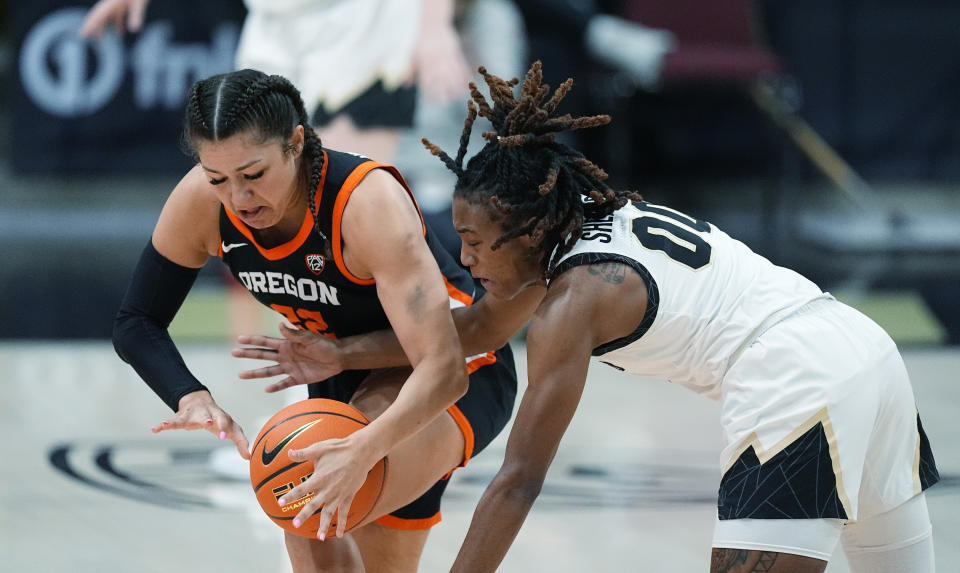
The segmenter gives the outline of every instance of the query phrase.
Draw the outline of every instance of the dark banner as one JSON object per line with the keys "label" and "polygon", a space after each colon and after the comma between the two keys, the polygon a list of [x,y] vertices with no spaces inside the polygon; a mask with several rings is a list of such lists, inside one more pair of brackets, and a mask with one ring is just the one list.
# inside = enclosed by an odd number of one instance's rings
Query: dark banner
{"label": "dark banner", "polygon": [[14,3],[15,80],[12,94],[13,168],[19,172],[67,173],[74,172],[180,172],[190,165],[178,146],[185,92],[196,79],[233,69],[234,54],[244,12],[241,0],[161,1],[151,2],[142,31],[120,37],[111,30],[100,39],[83,40],[77,35],[90,5],[48,0]]}

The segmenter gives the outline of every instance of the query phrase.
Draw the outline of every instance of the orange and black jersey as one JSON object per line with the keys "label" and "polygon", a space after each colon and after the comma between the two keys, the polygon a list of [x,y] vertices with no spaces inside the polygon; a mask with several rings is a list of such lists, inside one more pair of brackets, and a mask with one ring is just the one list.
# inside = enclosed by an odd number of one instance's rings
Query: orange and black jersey
{"label": "orange and black jersey", "polygon": [[[314,215],[305,209],[303,222],[297,235],[287,243],[271,248],[265,248],[258,244],[251,230],[233,213],[221,206],[219,225],[221,241],[220,256],[234,276],[263,304],[278,312],[294,325],[326,336],[338,338],[389,328],[389,322],[377,295],[375,280],[357,278],[345,267],[342,256],[341,225],[343,211],[351,194],[361,180],[373,169],[385,169],[397,179],[416,204],[411,190],[395,167],[375,162],[362,156],[326,149],[321,180],[315,192],[316,217],[330,242],[323,241],[314,229]],[[425,238],[443,274],[451,300],[451,306],[470,305],[480,294],[469,273],[457,264],[424,223]]]}

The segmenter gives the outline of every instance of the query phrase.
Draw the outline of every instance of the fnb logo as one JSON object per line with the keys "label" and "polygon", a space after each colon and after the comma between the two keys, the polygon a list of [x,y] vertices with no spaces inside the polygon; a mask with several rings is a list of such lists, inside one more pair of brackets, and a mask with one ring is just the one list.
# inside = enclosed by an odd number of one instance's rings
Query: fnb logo
{"label": "fnb logo", "polygon": [[324,268],[325,263],[325,259],[323,255],[317,254],[308,254],[306,257],[306,264],[310,271],[317,275],[321,274]]}

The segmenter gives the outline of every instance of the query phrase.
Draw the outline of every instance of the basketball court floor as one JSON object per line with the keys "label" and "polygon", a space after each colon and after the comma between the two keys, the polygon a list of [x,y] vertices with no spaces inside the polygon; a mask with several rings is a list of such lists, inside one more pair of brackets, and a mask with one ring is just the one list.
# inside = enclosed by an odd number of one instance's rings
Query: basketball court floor
{"label": "basketball court floor", "polygon": [[[149,428],[169,412],[105,342],[0,343],[0,453],[0,572],[182,572],[247,571],[281,573],[289,571],[279,529],[261,514],[248,483],[217,475],[209,459],[223,444],[207,433],[150,434]],[[549,571],[553,573],[592,571],[707,572],[720,446],[717,405],[663,381],[631,378],[596,362],[591,369],[583,402],[565,438],[542,493],[500,570],[506,572]],[[904,351],[925,425],[944,480],[928,492],[939,572],[960,571],[960,446],[957,441],[960,412],[960,351],[933,348]],[[181,346],[187,363],[252,437],[268,416],[285,404],[284,396],[264,394],[261,383],[237,380],[235,372],[247,366],[230,356],[228,343],[186,343]],[[507,432],[454,477],[444,501],[442,523],[434,528],[422,561],[422,572],[445,572],[453,560],[483,488],[499,467]],[[840,552],[826,570],[831,573],[849,571]],[[521,381],[525,380],[524,349],[519,341],[515,344]]]}

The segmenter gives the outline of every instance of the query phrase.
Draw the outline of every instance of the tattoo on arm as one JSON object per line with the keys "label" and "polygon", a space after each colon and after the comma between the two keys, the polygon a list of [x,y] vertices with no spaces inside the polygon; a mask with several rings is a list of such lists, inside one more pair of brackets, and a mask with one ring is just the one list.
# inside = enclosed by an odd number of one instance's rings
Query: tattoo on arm
{"label": "tattoo on arm", "polygon": [[625,280],[626,272],[626,268],[624,264],[613,262],[605,262],[600,264],[588,265],[588,272],[593,275],[601,277],[606,282],[613,284],[620,284]]}
{"label": "tattoo on arm", "polygon": [[751,551],[743,549],[723,548],[712,548],[710,573],[766,573],[771,571],[780,554],[775,552],[759,551]]}

